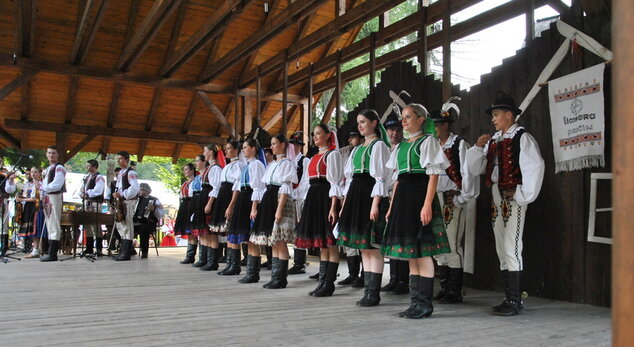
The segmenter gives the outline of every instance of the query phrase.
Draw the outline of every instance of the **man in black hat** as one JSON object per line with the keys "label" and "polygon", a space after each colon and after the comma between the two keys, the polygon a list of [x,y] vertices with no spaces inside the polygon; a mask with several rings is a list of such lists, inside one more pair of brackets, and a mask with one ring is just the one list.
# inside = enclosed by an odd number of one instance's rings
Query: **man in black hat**
{"label": "man in black hat", "polygon": [[479,193],[479,176],[471,175],[466,164],[466,153],[470,145],[460,136],[453,133],[450,127],[460,114],[457,106],[451,102],[454,98],[450,98],[440,109],[430,112],[430,117],[433,119],[441,146],[450,164],[444,175],[440,175],[437,188],[437,193],[442,209],[446,230],[451,252],[434,256],[438,266],[437,270],[439,275],[441,290],[433,299],[441,303],[462,303],[463,266],[464,253],[462,242],[468,222],[466,218],[467,212],[466,203],[476,198]]}
{"label": "man in black hat", "polygon": [[[309,187],[307,176],[308,165],[310,161],[303,153],[303,148],[304,144],[303,137],[303,132],[300,131],[293,134],[289,140],[289,144],[293,145],[296,155],[294,162],[295,166],[297,169],[298,184],[293,184],[293,198],[296,204],[296,211],[297,219],[299,222],[303,205],[304,198]],[[307,251],[304,249],[294,248],[293,252],[294,264],[288,271],[288,274],[301,274],[305,273],[306,263],[306,257]],[[305,177],[304,181],[301,177]]]}
{"label": "man in black hat", "polygon": [[133,219],[134,223],[134,229],[135,235],[139,235],[140,239],[140,250],[141,258],[144,259],[148,257],[149,241],[149,235],[153,232],[155,232],[160,220],[162,219],[164,214],[162,205],[158,198],[150,195],[152,190],[148,183],[139,183],[139,193],[138,202]]}
{"label": "man in black hat", "polygon": [[[391,292],[398,295],[409,293],[409,264],[407,260],[391,259],[389,261],[390,279],[388,283],[380,289],[383,292]],[[386,121],[384,125],[391,143],[390,152],[396,149],[399,143],[403,142],[403,128],[400,120],[392,114]],[[390,197],[392,194],[392,190],[393,186],[391,184],[390,189]]]}
{"label": "man in black hat", "polygon": [[520,292],[520,276],[523,269],[522,256],[522,237],[527,206],[537,198],[541,188],[544,172],[544,162],[541,156],[537,142],[525,129],[516,123],[516,118],[521,112],[512,97],[500,91],[497,95],[494,103],[484,111],[490,116],[497,132],[492,136],[485,134],[479,137],[475,146],[467,151],[467,164],[472,174],[476,175],[485,174],[486,184],[492,189],[493,201],[491,212],[497,252],[505,288],[505,299],[501,304],[493,307],[493,312],[503,316],[517,315],[523,308]]}
{"label": "man in black hat", "polygon": [[[83,180],[83,184],[80,188],[80,195],[82,199],[84,199],[86,211],[93,212],[100,212],[103,201],[105,185],[105,178],[99,174],[98,170],[99,166],[99,161],[92,159],[87,161],[87,173]],[[97,256],[103,256],[102,252],[103,234],[100,226],[90,223],[85,225],[86,233],[86,247],[82,255],[92,254],[94,251],[93,244],[96,239]]]}

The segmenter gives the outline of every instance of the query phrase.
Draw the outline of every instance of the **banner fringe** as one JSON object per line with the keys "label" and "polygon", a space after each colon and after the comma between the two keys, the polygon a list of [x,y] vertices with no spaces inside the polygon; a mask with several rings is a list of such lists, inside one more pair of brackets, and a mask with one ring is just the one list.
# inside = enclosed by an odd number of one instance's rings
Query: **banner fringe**
{"label": "banner fringe", "polygon": [[605,160],[603,155],[599,156],[587,156],[576,158],[569,160],[557,162],[555,166],[555,174],[563,171],[573,171],[580,170],[585,168],[598,167],[605,167]]}

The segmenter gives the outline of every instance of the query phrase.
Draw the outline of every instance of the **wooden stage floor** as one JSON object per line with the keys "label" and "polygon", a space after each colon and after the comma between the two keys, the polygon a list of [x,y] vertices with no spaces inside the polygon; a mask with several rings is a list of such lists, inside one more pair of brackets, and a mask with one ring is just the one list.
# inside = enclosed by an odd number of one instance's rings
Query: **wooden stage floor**
{"label": "wooden stage floor", "polygon": [[[436,345],[457,346],[610,346],[610,309],[530,297],[525,302],[525,311],[519,316],[506,318],[489,315],[488,308],[501,300],[500,293],[468,289],[463,305],[436,305],[432,319],[409,320],[395,315],[408,306],[409,296],[384,294],[380,306],[372,308],[360,308],[355,305],[363,290],[339,286],[333,297],[316,298],[306,295],[316,284],[305,275],[289,276],[289,288],[281,290],[267,290],[260,287],[270,276],[270,271],[262,271],[263,279],[260,284],[237,284],[237,276],[224,277],[180,264],[185,248],[160,249],[160,258],[152,252],[149,259],[118,263],[104,257],[92,264],[84,258],[54,263],[44,263],[31,259],[0,264],[0,346],[7,346],[102,346],[121,345],[144,346],[217,346],[234,345],[267,346],[271,345],[416,346]],[[314,258],[308,272],[315,273],[318,266]],[[341,278],[347,274],[344,261],[339,271]]]}

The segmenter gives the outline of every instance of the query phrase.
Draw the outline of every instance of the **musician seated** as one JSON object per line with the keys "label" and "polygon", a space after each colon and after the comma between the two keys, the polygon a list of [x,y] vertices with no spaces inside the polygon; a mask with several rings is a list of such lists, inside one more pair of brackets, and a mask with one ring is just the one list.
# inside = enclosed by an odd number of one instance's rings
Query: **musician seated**
{"label": "musician seated", "polygon": [[164,212],[161,202],[155,197],[150,195],[152,191],[148,183],[140,183],[139,201],[134,216],[134,229],[135,235],[139,235],[140,239],[140,253],[142,259],[147,258],[149,245],[149,237],[150,233],[155,232],[160,220],[162,219]]}

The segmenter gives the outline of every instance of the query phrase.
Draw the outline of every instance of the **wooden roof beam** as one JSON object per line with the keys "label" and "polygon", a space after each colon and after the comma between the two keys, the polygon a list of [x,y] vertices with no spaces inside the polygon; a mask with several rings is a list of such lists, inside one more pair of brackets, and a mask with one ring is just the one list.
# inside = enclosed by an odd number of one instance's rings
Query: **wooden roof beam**
{"label": "wooden roof beam", "polygon": [[181,143],[177,143],[175,146],[172,156],[172,164],[177,164],[179,158],[181,153],[183,144]]}
{"label": "wooden roof beam", "polygon": [[173,12],[180,4],[183,0],[157,0],[152,7],[148,14],[132,36],[126,46],[123,50],[119,59],[116,65],[116,70],[126,71],[132,66],[147,47],[160,28],[167,20]]}
{"label": "wooden roof beam", "polygon": [[242,11],[252,0],[228,0],[223,2],[219,9],[215,10],[211,16],[207,20],[189,39],[178,51],[170,55],[159,71],[159,75],[170,76],[209,42],[219,36],[228,25],[239,16]]}
{"label": "wooden roof beam", "polygon": [[[521,15],[526,9],[524,0],[517,0],[504,4],[459,23],[450,27],[450,40],[454,41],[465,37],[505,21]],[[416,54],[415,50],[419,42],[413,42],[408,45],[377,58],[376,59],[376,70],[385,68],[395,62],[402,61],[414,57]],[[366,74],[370,71],[370,61],[342,73],[342,81],[345,82],[358,78]],[[320,93],[333,88],[336,82],[336,78],[332,77],[320,82],[314,85],[314,93]],[[441,46],[443,42],[443,30],[428,37],[428,51]],[[535,0],[535,6],[538,7],[543,5],[549,0]]]}
{"label": "wooden roof beam", "polygon": [[218,121],[231,135],[235,135],[236,133],[234,129],[224,115],[218,108],[211,100],[205,92],[199,91],[196,92],[198,96],[205,104],[214,116]]}
{"label": "wooden roof beam", "polygon": [[78,78],[75,76],[71,76],[69,82],[66,113],[65,118],[65,124],[71,124],[73,118],[75,113],[75,95],[77,91],[78,83]]}
{"label": "wooden roof beam", "polygon": [[207,71],[201,76],[203,81],[210,81],[217,77],[226,70],[234,66],[283,31],[291,24],[296,22],[303,17],[308,15],[316,10],[323,4],[323,1],[315,0],[301,0],[293,3],[284,10],[280,15],[276,16],[258,32],[241,43],[224,56],[211,65]]}
{"label": "wooden roof beam", "polygon": [[97,135],[126,138],[132,138],[162,142],[185,143],[196,143],[200,144],[211,143],[224,143],[222,138],[213,136],[195,135],[186,134],[139,130],[123,128],[112,128],[96,126],[71,125],[60,123],[37,121],[24,121],[16,119],[5,119],[4,123],[7,128],[19,130],[30,130],[71,134]]}
{"label": "wooden roof beam", "polygon": [[[335,39],[341,34],[350,30],[357,25],[364,23],[379,14],[405,1],[406,0],[366,0],[366,1],[350,9],[344,14],[336,18],[332,21],[289,47],[288,48],[288,57],[285,52],[281,52],[266,61],[260,65],[261,75],[265,75],[281,68],[285,59],[296,59],[318,47]],[[248,85],[254,82],[257,75],[257,68],[249,72],[246,78],[240,81],[240,86]]]}
{"label": "wooden roof beam", "polygon": [[[88,50],[89,50],[99,26],[109,0],[88,0],[83,9],[76,34],[70,59],[70,63],[79,65],[84,64]],[[93,8],[96,13],[92,16]]]}
{"label": "wooden roof beam", "polygon": [[550,0],[548,3],[549,7],[550,6],[559,13],[561,14],[565,14],[566,13],[570,10],[570,7],[568,6],[560,0]]}
{"label": "wooden roof beam", "polygon": [[24,56],[29,57],[33,55],[34,47],[35,22],[36,10],[36,0],[18,0],[18,50],[17,54],[20,56]]}
{"label": "wooden roof beam", "polygon": [[69,151],[67,153],[65,157],[66,161],[70,160],[72,158],[93,140],[98,136],[94,134],[90,134],[92,135],[87,135],[75,146]]}
{"label": "wooden roof beam", "polygon": [[30,81],[30,79],[38,72],[33,70],[25,70],[23,69],[22,73],[17,77],[6,85],[0,89],[0,101],[10,94],[18,88]]}
{"label": "wooden roof beam", "polygon": [[[407,17],[388,26],[375,34],[376,42],[376,46],[383,45],[398,39],[415,31],[420,28],[420,13],[416,12]],[[342,61],[347,62],[368,53],[371,46],[371,37],[369,36],[344,47],[341,51],[341,55]],[[337,52],[326,56],[313,64],[313,76],[335,68],[337,60]],[[442,19],[443,7],[442,8],[443,0],[433,4],[427,9],[429,21],[431,23]],[[454,14],[483,0],[451,0],[451,10]],[[310,71],[308,66],[289,76],[289,86],[307,80]],[[282,83],[278,80],[270,89],[273,91],[279,91],[282,87]]]}
{"label": "wooden roof beam", "polygon": [[4,139],[7,142],[13,147],[17,148],[21,148],[21,142],[14,137],[2,127],[0,127],[0,138]]}

